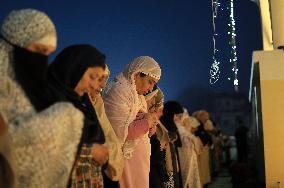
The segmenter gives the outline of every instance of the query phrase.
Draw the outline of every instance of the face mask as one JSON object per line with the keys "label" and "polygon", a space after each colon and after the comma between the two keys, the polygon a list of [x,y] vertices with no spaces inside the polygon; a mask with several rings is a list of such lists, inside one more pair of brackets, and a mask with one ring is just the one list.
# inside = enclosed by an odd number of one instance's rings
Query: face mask
{"label": "face mask", "polygon": [[32,52],[20,47],[14,46],[14,62],[13,66],[15,74],[15,77],[18,82],[30,100],[33,105],[36,109],[41,109],[41,103],[42,105],[41,98],[42,92],[45,90],[47,82],[46,83],[47,78],[47,74],[48,58],[47,56]]}
{"label": "face mask", "polygon": [[33,64],[40,63],[47,64],[48,60],[48,56],[39,53],[33,52],[32,52],[24,48],[18,47],[19,46],[14,46],[14,59],[15,63],[19,63],[23,64],[23,67],[26,64]]}
{"label": "face mask", "polygon": [[[14,46],[14,69],[16,76],[17,80],[20,82],[26,82],[24,81],[30,82],[31,80],[35,80],[32,82],[41,82],[42,79],[44,79],[43,75],[44,75],[48,65],[48,56],[33,52],[30,51],[26,49],[16,46]],[[22,83],[25,84],[27,83]]]}

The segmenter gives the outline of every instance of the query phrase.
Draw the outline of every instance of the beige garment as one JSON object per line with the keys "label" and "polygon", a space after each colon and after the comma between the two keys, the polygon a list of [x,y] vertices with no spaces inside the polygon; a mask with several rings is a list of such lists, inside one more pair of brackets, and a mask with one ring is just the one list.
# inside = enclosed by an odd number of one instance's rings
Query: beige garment
{"label": "beige garment", "polygon": [[157,138],[160,142],[160,148],[161,150],[165,148],[165,145],[169,143],[170,142],[170,138],[169,138],[167,129],[165,128],[163,124],[159,121],[159,123],[157,125],[156,130]]}
{"label": "beige garment", "polygon": [[114,181],[118,181],[120,178],[122,174],[124,165],[124,161],[121,147],[118,139],[106,115],[103,101],[101,96],[99,96],[94,100],[92,100],[92,103],[96,111],[96,113],[105,135],[106,143],[108,147],[109,155],[108,166],[105,172],[110,179]]}
{"label": "beige garment", "polygon": [[200,179],[200,175],[199,171],[197,155],[194,146],[195,148],[193,140],[194,136],[182,125],[181,124],[177,124],[177,126],[180,137],[183,146],[178,148],[179,158],[181,170],[182,180],[183,187],[186,188],[190,187],[191,188],[200,188],[202,187]]}
{"label": "beige garment", "polygon": [[166,158],[166,164],[167,172],[173,172],[173,166],[170,148],[169,142],[170,144],[170,139],[168,135],[168,131],[167,130],[161,122],[159,120],[159,123],[157,124],[156,135],[157,133],[157,138],[160,142],[160,149],[163,150],[165,149],[166,153],[165,160]]}
{"label": "beige garment", "polygon": [[207,145],[205,146],[204,147],[202,152],[198,157],[198,163],[200,175],[201,184],[203,185],[207,184],[211,182],[210,168],[209,161],[209,146]]}

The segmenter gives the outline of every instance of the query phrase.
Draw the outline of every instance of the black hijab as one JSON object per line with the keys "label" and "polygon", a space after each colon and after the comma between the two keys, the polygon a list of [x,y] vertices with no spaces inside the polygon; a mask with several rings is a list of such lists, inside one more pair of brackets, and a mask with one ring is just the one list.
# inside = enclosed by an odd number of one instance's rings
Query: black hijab
{"label": "black hijab", "polygon": [[45,108],[52,104],[56,102],[63,101],[67,101],[73,103],[75,107],[82,111],[84,113],[85,119],[82,138],[81,143],[89,144],[96,143],[104,143],[105,141],[104,135],[95,111],[87,94],[82,97],[79,96],[74,90],[77,84],[80,80],[88,68],[93,67],[100,67],[105,68],[105,56],[99,51],[95,47],[88,45],[74,45],[66,48],[57,56],[48,69],[48,89],[43,108]]}
{"label": "black hijab", "polygon": [[177,128],[177,127],[174,121],[174,115],[177,114],[183,113],[183,108],[180,103],[179,103],[175,101],[169,101],[164,104],[163,112],[163,116],[160,119],[161,122],[169,132],[169,136],[176,135],[178,138],[175,144],[177,147],[181,147],[181,142]]}

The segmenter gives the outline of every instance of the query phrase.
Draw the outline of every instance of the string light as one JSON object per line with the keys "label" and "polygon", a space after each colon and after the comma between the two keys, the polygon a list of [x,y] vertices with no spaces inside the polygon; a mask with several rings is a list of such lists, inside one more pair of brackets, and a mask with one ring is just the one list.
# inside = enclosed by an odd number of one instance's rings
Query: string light
{"label": "string light", "polygon": [[[227,78],[230,82],[232,79],[235,91],[238,91],[239,86],[238,75],[238,70],[236,46],[236,39],[234,13],[234,4],[233,0],[227,0],[229,3],[227,7],[227,9],[229,12],[229,23],[227,24],[229,29],[227,33],[229,36],[230,56],[229,62],[233,64],[232,73],[233,71],[233,79],[230,77]],[[210,84],[214,84],[219,80],[221,71],[220,70],[220,66],[221,62],[217,60],[217,56],[219,51],[216,47],[216,38],[218,35],[216,32],[216,21],[218,14],[218,7],[221,7],[221,10],[223,10],[218,0],[212,0],[212,12],[213,38],[212,36],[213,44],[213,57],[212,55],[213,63],[211,64],[210,71]]]}
{"label": "string light", "polygon": [[218,15],[218,8],[220,5],[220,3],[218,3],[218,0],[212,0],[212,16],[213,34],[212,38],[213,42],[213,58],[212,56],[213,62],[210,68],[210,80],[209,78],[210,84],[214,84],[219,80],[220,74],[220,69],[219,64],[220,66],[220,61],[217,60],[217,52],[219,51],[216,47],[216,41],[215,37],[219,36],[218,35],[216,32],[216,27],[215,23]]}
{"label": "string light", "polygon": [[230,10],[230,16],[228,27],[229,25],[229,30],[228,34],[230,38],[229,44],[231,49],[230,50],[231,53],[230,58],[230,63],[232,63],[233,64],[233,68],[232,68],[234,80],[233,81],[235,91],[238,91],[239,84],[238,77],[238,67],[237,60],[236,43],[236,37],[235,28],[234,11],[234,4],[233,0],[230,0],[229,3],[228,9]]}

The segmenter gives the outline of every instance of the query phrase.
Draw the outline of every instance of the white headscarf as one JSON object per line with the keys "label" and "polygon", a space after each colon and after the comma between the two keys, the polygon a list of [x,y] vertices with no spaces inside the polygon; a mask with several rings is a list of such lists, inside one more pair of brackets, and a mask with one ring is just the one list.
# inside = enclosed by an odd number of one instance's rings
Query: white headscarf
{"label": "white headscarf", "polygon": [[123,75],[130,81],[134,81],[134,75],[137,73],[141,72],[149,76],[158,80],[160,79],[161,75],[161,70],[159,64],[152,58],[148,56],[141,56],[136,58],[133,61],[127,65],[123,72]]}
{"label": "white headscarf", "polygon": [[147,104],[143,95],[139,95],[136,90],[136,87],[134,78],[135,74],[139,73],[141,72],[154,78],[159,79],[161,75],[161,71],[160,67],[156,61],[152,58],[147,56],[142,56],[135,59],[129,64],[126,67],[123,72],[116,77],[116,79],[109,83],[103,92],[103,97],[105,105],[106,113],[123,147],[123,153],[126,158],[131,158],[133,151],[140,140],[126,140],[128,133],[128,128],[129,124],[135,120],[136,116],[139,111],[147,112]]}

